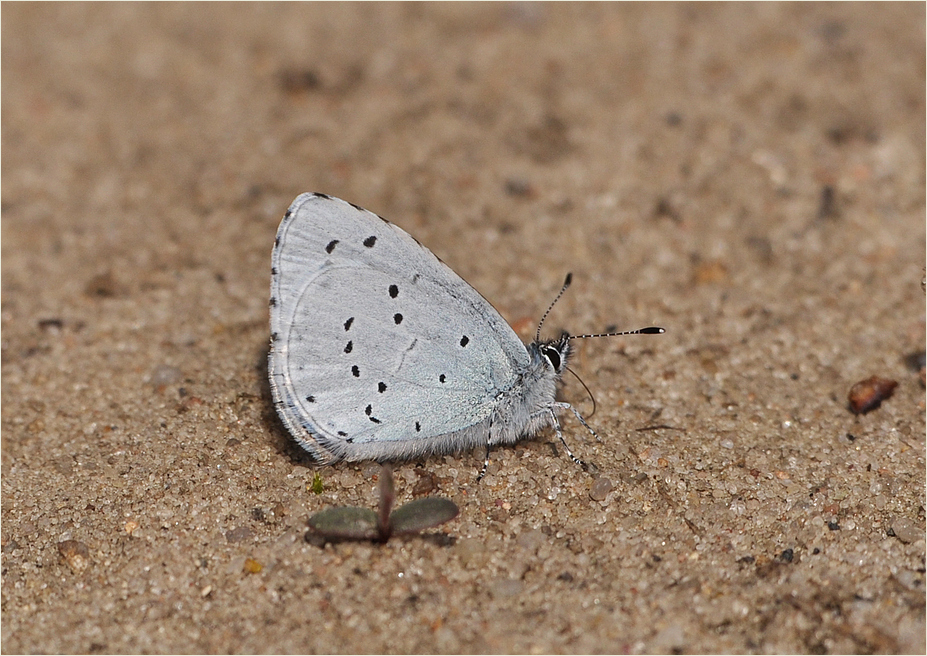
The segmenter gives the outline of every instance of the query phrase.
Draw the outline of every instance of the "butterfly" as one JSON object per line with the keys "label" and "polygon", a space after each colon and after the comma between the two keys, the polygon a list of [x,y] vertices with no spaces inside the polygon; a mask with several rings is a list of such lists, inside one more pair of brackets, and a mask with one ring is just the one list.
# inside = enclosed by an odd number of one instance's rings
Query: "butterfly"
{"label": "butterfly", "polygon": [[[571,340],[581,336],[562,335],[552,340],[538,339],[525,345],[493,306],[422,244],[396,225],[354,204],[321,193],[306,193],[295,198],[279,226],[273,251],[271,276],[269,378],[276,410],[295,440],[319,462],[414,459],[431,454],[453,453],[480,447],[486,448],[485,474],[490,447],[512,444],[551,426],[575,463],[583,464],[566,446],[557,414],[569,410],[591,433],[596,434],[572,405],[556,400],[556,387],[571,355]],[[657,334],[665,330],[653,327],[617,334]]]}

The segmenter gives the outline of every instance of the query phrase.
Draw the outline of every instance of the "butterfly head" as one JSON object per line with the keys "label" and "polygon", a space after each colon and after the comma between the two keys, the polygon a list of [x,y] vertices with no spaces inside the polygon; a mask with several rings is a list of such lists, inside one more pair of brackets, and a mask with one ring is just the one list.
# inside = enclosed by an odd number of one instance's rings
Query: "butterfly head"
{"label": "butterfly head", "polygon": [[542,357],[551,367],[556,374],[561,374],[566,367],[567,363],[572,351],[570,343],[571,336],[565,331],[559,338],[536,343],[539,352]]}

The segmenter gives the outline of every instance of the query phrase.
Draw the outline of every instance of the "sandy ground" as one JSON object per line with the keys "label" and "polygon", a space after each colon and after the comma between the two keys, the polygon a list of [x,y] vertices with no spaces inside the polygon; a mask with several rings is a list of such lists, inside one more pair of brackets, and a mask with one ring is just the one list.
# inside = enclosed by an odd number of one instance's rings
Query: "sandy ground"
{"label": "sandy ground", "polygon": [[[2,652],[925,652],[925,391],[917,363],[925,347],[925,8],[923,4],[758,4],[743,5],[461,4],[444,5],[4,4],[2,20]],[[599,444],[567,417],[567,440],[595,470],[575,467],[550,434],[494,453],[487,479],[476,484],[482,452],[397,465],[399,502],[426,493],[452,498],[462,513],[430,536],[325,546],[306,536],[308,516],[331,505],[375,505],[377,467],[368,463],[315,468],[276,421],[266,380],[270,251],[278,223],[291,200],[303,191],[323,191],[369,208],[410,231],[485,295],[526,339],[568,270],[575,282],[544,328],[548,335],[662,324],[666,335],[586,341],[572,365],[596,396]],[[893,397],[857,417],[846,408],[849,387],[875,374],[898,382]],[[570,378],[562,394],[589,415],[589,396]]]}

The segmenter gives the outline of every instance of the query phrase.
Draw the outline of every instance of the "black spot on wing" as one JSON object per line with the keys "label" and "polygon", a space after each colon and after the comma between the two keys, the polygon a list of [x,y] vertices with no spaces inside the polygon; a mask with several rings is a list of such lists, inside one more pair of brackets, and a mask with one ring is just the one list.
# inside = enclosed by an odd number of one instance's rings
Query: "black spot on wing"
{"label": "black spot on wing", "polygon": [[354,317],[350,317],[345,321],[344,326],[344,330],[346,331],[350,330],[352,324],[354,320]]}
{"label": "black spot on wing", "polygon": [[378,383],[378,392],[381,393],[385,392],[387,388],[387,385],[383,382],[382,381]]}
{"label": "black spot on wing", "polygon": [[333,240],[332,240],[326,245],[325,250],[328,254],[332,253],[335,247],[339,242],[339,240],[335,239]]}
{"label": "black spot on wing", "polygon": [[344,348],[344,353],[348,354],[349,352],[350,354],[353,349],[353,342],[349,341]]}
{"label": "black spot on wing", "polygon": [[312,395],[310,395],[306,397],[306,401],[311,403],[315,402],[315,397]]}
{"label": "black spot on wing", "polygon": [[388,290],[390,297],[394,299],[398,297],[399,290],[397,285],[393,284],[394,285],[390,285]]}
{"label": "black spot on wing", "polygon": [[365,413],[368,417],[370,421],[377,424],[381,424],[381,421],[372,415],[372,406],[368,405],[365,409]]}
{"label": "black spot on wing", "polygon": [[377,237],[372,235],[367,238],[363,241],[363,245],[368,248],[372,248],[375,244],[377,239]]}
{"label": "black spot on wing", "polygon": [[470,341],[468,336],[464,335],[461,339],[460,342],[460,346],[462,347],[466,347],[469,342]]}
{"label": "black spot on wing", "polygon": [[396,325],[398,325],[402,323],[403,319],[403,315],[399,313],[396,313],[393,318]]}
{"label": "black spot on wing", "polygon": [[359,369],[357,365],[353,365],[351,369],[352,375],[355,377],[360,377],[360,373]]}

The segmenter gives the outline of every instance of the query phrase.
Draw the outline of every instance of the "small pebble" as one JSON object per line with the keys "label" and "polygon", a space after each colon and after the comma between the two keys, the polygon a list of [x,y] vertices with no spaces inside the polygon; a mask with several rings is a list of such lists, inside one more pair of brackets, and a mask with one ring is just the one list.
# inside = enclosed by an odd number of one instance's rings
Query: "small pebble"
{"label": "small pebble", "polygon": [[923,350],[915,351],[908,354],[904,357],[904,362],[908,369],[918,372],[924,369],[927,364],[927,353]]}
{"label": "small pebble", "polygon": [[118,290],[118,285],[111,272],[108,271],[97,275],[90,279],[85,286],[84,293],[88,296],[105,298],[117,296]]}
{"label": "small pebble", "polygon": [[69,566],[75,573],[79,573],[85,570],[90,564],[89,550],[86,544],[75,540],[67,540],[57,544],[59,552]]}
{"label": "small pebble", "polygon": [[278,72],[278,83],[280,88],[289,95],[299,95],[311,92],[320,88],[322,84],[320,77],[316,70],[307,68],[287,68]]}
{"label": "small pebble", "polygon": [[593,483],[590,492],[590,497],[596,501],[602,501],[606,499],[613,486],[611,480],[605,477],[598,477]]}
{"label": "small pebble", "polygon": [[246,526],[241,526],[227,532],[225,536],[230,543],[239,542],[248,538],[252,537],[253,534],[250,528]]}
{"label": "small pebble", "polygon": [[157,366],[152,372],[149,379],[149,383],[155,387],[160,387],[174,384],[180,382],[183,377],[182,371],[176,367],[164,364]]}
{"label": "small pebble", "polygon": [[908,544],[925,538],[925,533],[924,529],[918,528],[912,521],[905,517],[895,517],[892,521],[891,526],[892,530],[897,538],[904,543]]}
{"label": "small pebble", "polygon": [[48,319],[42,319],[38,321],[38,327],[45,331],[53,331],[58,332],[64,327],[64,323],[61,319],[57,318],[50,318]]}
{"label": "small pebble", "polygon": [[489,583],[488,590],[491,596],[495,598],[506,598],[515,596],[522,592],[524,584],[521,580],[513,579],[497,579]]}
{"label": "small pebble", "polygon": [[855,414],[864,414],[876,409],[880,406],[881,402],[891,397],[898,383],[894,380],[871,376],[870,378],[858,382],[851,387],[848,397],[850,409]]}
{"label": "small pebble", "polygon": [[927,386],[927,357],[924,350],[913,352],[905,356],[904,361],[906,366],[913,371],[918,373],[922,387]]}
{"label": "small pebble", "polygon": [[726,282],[729,276],[728,270],[726,266],[723,262],[716,260],[709,261],[698,263],[695,268],[694,275],[694,282],[697,284],[717,284]]}
{"label": "small pebble", "polygon": [[436,490],[438,486],[437,482],[437,478],[434,473],[423,470],[415,469],[418,479],[412,489],[412,496],[416,498],[425,496]]}
{"label": "small pebble", "polygon": [[536,192],[532,186],[527,180],[516,178],[508,178],[504,184],[504,189],[507,195],[516,197],[531,198],[535,196]]}

